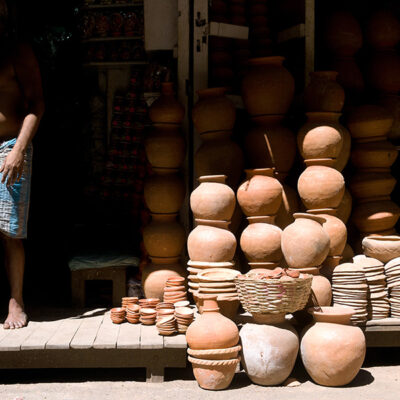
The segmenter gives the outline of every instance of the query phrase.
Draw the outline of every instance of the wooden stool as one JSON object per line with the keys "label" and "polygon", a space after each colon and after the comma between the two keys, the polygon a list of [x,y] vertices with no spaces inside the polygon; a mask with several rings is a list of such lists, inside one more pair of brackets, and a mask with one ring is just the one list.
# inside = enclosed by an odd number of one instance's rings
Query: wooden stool
{"label": "wooden stool", "polygon": [[121,298],[126,296],[126,266],[119,266],[117,267],[109,267],[74,270],[71,271],[71,292],[73,305],[81,308],[85,307],[86,294],[85,285],[85,281],[96,280],[112,280],[112,300],[113,306],[120,306],[121,302]]}

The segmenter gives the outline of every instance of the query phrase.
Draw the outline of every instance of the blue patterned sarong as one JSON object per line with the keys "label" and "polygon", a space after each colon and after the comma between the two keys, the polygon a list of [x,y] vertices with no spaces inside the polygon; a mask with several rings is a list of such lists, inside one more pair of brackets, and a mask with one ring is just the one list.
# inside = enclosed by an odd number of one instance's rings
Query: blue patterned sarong
{"label": "blue patterned sarong", "polygon": [[[20,180],[11,186],[1,183],[2,173],[0,173],[0,232],[9,237],[23,239],[27,237],[27,225],[29,208],[31,179],[32,161],[33,146],[29,145],[25,155],[23,174]],[[0,166],[3,164],[7,156],[13,148],[16,142],[16,138],[0,143]]]}

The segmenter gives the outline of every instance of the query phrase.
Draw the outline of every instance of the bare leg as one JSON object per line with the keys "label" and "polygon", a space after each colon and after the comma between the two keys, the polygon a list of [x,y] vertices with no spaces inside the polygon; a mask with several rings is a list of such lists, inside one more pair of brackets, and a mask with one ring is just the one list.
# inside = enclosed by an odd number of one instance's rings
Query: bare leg
{"label": "bare leg", "polygon": [[10,285],[11,295],[9,303],[9,313],[7,318],[3,325],[4,329],[17,329],[26,326],[27,322],[27,317],[24,311],[23,294],[22,296],[23,286],[23,281],[25,261],[25,253],[23,244],[21,239],[12,239],[2,236],[5,253],[5,265]]}

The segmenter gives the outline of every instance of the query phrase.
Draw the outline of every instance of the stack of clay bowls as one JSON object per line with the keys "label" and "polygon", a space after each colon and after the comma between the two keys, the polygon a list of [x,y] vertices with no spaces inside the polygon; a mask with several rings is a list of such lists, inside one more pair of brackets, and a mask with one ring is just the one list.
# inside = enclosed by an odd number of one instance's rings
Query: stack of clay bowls
{"label": "stack of clay bowls", "polygon": [[157,320],[156,326],[158,331],[160,335],[164,336],[168,336],[173,335],[176,331],[176,320],[174,315],[170,315],[161,318]]}
{"label": "stack of clay bowls", "polygon": [[387,318],[390,313],[390,303],[388,297],[388,292],[386,284],[386,278],[384,268],[384,264],[380,261],[376,259],[364,256],[358,256],[354,258],[354,262],[363,268],[367,280],[368,288],[368,318],[373,320]]}
{"label": "stack of clay bowls", "polygon": [[126,308],[130,305],[134,304],[138,304],[139,300],[138,297],[123,297],[122,300],[122,308]]}
{"label": "stack of clay bowls", "polygon": [[189,326],[193,321],[194,317],[194,310],[188,307],[177,307],[175,310],[175,316],[177,328],[178,333],[186,333],[187,330]]}
{"label": "stack of clay bowls", "polygon": [[135,324],[139,322],[140,316],[140,306],[136,304],[131,304],[126,307],[126,318],[129,323]]}
{"label": "stack of clay bowls", "polygon": [[158,304],[157,304],[156,308],[157,314],[157,321],[167,316],[169,316],[174,315],[175,311],[175,308],[173,303],[163,302]]}
{"label": "stack of clay bowls", "polygon": [[389,298],[391,309],[391,317],[400,318],[400,256],[388,262],[385,266],[385,273],[387,281],[387,285],[389,292]]}
{"label": "stack of clay bowls", "polygon": [[155,309],[158,303],[159,305],[160,301],[158,298],[149,298],[147,299],[139,299],[139,306],[142,308],[153,308]]}
{"label": "stack of clay bowls", "polygon": [[157,312],[155,309],[151,308],[141,308],[140,311],[140,322],[144,325],[154,325],[156,321],[157,313]]}
{"label": "stack of clay bowls", "polygon": [[349,263],[345,263],[336,267],[333,273],[332,282],[332,288],[334,305],[348,306],[352,308],[356,311],[351,318],[352,323],[355,325],[365,325],[368,314],[367,310],[368,304],[367,294],[368,292],[368,286],[364,271],[360,265]]}
{"label": "stack of clay bowls", "polygon": [[110,316],[113,323],[118,324],[119,324],[125,321],[126,313],[126,312],[125,308],[113,308],[112,310],[111,308],[111,312]]}
{"label": "stack of clay bowls", "polygon": [[167,279],[165,288],[164,289],[164,302],[169,303],[173,303],[181,301],[187,301],[187,294],[185,284],[185,278],[181,277],[172,277]]}

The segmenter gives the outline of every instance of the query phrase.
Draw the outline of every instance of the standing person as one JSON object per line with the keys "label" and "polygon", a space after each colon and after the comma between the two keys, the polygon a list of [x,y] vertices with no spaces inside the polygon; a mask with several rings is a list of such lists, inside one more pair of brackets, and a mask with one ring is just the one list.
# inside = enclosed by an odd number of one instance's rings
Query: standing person
{"label": "standing person", "polygon": [[5,253],[5,265],[10,287],[10,295],[8,315],[3,325],[4,329],[16,329],[27,325],[27,316],[24,311],[23,292],[23,281],[25,262],[25,254],[22,239],[26,238],[29,206],[31,171],[32,155],[32,146],[31,142],[38,128],[44,109],[41,79],[38,63],[30,46],[10,39],[7,8],[5,0],[0,0],[0,157],[0,233]]}

